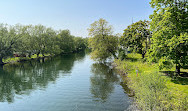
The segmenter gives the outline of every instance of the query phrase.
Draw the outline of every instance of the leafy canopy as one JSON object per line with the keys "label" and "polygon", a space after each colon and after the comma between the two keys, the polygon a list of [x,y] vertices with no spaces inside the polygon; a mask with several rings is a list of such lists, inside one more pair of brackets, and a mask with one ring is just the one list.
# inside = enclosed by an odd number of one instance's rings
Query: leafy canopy
{"label": "leafy canopy", "polygon": [[112,30],[112,26],[107,24],[109,23],[105,20],[101,18],[97,21],[96,21],[90,25],[90,28],[88,28],[90,38],[89,39],[89,46],[92,50],[91,56],[93,57],[91,58],[97,61],[106,61],[106,59],[112,57],[112,56],[116,57],[116,55],[115,55],[118,45],[118,41],[117,37],[112,35],[113,31]]}
{"label": "leafy canopy", "polygon": [[150,40],[151,36],[151,32],[149,30],[149,21],[143,20],[145,21],[141,21],[141,20],[137,22],[132,24],[125,29],[123,35],[120,39],[120,45],[124,47],[127,47],[132,48],[137,52],[143,55],[143,59],[146,52],[149,47]]}
{"label": "leafy canopy", "polygon": [[163,68],[167,66],[167,68],[170,64],[176,64],[176,69],[179,74],[180,70],[180,67],[185,67],[188,63],[188,29],[188,11],[187,13],[188,7],[188,2],[185,0],[152,0],[150,3],[153,8],[155,8],[154,13],[149,17],[152,19],[150,28],[153,33],[152,39],[152,43],[150,51],[150,61],[159,61],[160,63],[160,67]]}

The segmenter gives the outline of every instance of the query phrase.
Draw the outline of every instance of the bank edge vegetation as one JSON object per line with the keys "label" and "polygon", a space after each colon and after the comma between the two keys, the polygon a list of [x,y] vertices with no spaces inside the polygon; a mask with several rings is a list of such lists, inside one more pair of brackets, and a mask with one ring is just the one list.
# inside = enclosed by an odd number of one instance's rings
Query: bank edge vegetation
{"label": "bank edge vegetation", "polygon": [[[182,73],[181,75],[180,69],[187,70],[188,64],[188,0],[150,0],[151,7],[155,9],[153,13],[150,17],[151,21],[141,20],[137,22],[132,24],[125,29],[122,36],[114,35],[113,34],[112,26],[108,24],[108,22],[102,18],[95,22],[91,24],[90,28],[88,28],[90,38],[89,39],[89,47],[92,49],[91,56],[94,60],[105,63],[109,58],[115,58],[115,62],[118,69],[128,76],[129,80],[128,84],[130,88],[134,91],[137,105],[138,109],[142,110],[157,111],[167,111],[171,110],[178,111],[188,111],[188,95],[187,78],[182,78]],[[166,73],[161,73],[162,70],[174,70],[174,72],[171,79],[170,76],[165,76]],[[132,54],[127,54],[127,52],[132,52]]]}
{"label": "bank edge vegetation", "polygon": [[[182,110],[188,110],[188,94],[187,90],[181,91],[176,91],[181,89],[173,87],[182,87],[182,89],[186,89],[188,84],[173,84],[172,79],[164,75],[158,71],[164,69],[170,69],[176,66],[176,77],[180,76],[180,68],[186,69],[188,65],[188,11],[188,4],[187,0],[150,0],[151,7],[155,9],[153,13],[150,17],[151,21],[141,20],[128,26],[124,31],[122,36],[113,34],[112,26],[104,19],[100,19],[91,24],[90,28],[88,28],[89,34],[89,41],[87,38],[75,37],[70,34],[69,30],[64,30],[56,31],[51,28],[48,28],[42,25],[29,25],[25,26],[21,25],[10,26],[5,24],[0,24],[0,64],[4,64],[3,61],[14,56],[21,57],[30,57],[34,55],[39,56],[62,54],[60,53],[73,53],[85,49],[87,46],[92,49],[91,56],[95,61],[104,62],[109,58],[115,58],[115,62],[118,66],[117,68],[123,71],[129,77],[129,87],[133,89],[138,109],[143,110]],[[129,51],[133,53],[127,55]],[[139,53],[142,57],[137,57]],[[136,75],[136,70],[139,76]]]}
{"label": "bank edge vegetation", "polygon": [[16,57],[21,58],[25,58],[27,57],[28,59],[32,58],[35,54],[35,58],[40,57],[55,55],[63,53],[63,54],[77,52],[83,50],[87,47],[87,38],[77,37],[75,37],[71,35],[69,30],[61,30],[57,31],[52,29],[53,28],[46,27],[42,25],[23,25],[19,24],[12,26],[5,24],[0,24],[0,65],[5,64],[7,59]]}

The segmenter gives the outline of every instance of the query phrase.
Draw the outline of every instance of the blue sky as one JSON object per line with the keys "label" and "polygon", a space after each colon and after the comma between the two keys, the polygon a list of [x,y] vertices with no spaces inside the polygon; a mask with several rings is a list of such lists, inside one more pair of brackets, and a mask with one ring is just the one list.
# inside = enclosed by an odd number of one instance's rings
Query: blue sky
{"label": "blue sky", "polygon": [[0,0],[0,23],[6,23],[12,25],[19,23],[24,25],[31,24],[41,24],[46,26],[51,27],[57,30],[60,29],[69,29],[72,35],[86,37],[88,36],[87,28],[89,28],[90,24],[99,19],[99,18],[103,18],[107,20],[109,24],[113,26],[114,34],[118,33],[122,33],[125,28],[132,23],[132,17],[134,22],[141,20],[149,20],[149,16],[153,11],[149,4],[150,0]]}

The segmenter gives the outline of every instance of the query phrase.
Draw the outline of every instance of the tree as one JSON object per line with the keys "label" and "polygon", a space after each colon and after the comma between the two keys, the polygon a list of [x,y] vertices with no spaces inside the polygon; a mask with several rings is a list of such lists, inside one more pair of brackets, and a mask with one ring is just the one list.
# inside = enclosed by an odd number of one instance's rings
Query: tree
{"label": "tree", "polygon": [[58,40],[59,43],[58,43],[60,47],[62,53],[69,53],[73,51],[74,49],[74,36],[70,35],[70,31],[68,30],[61,30],[57,36]]}
{"label": "tree", "polygon": [[85,49],[87,45],[87,39],[84,39],[80,37],[75,37],[71,35],[69,30],[63,30],[58,32],[52,29],[53,28],[46,27],[42,25],[25,25],[17,24],[14,26],[9,26],[4,24],[0,24],[0,64],[4,64],[2,60],[8,57],[12,57],[13,53],[16,57],[23,57],[27,56],[31,57],[34,54],[36,54],[38,58],[40,53],[44,56],[46,55],[44,54],[53,55],[63,53],[71,53],[75,51],[79,51]]}
{"label": "tree", "polygon": [[151,31],[153,32],[152,41],[150,52],[150,60],[153,61],[158,62],[156,61],[162,62],[161,66],[164,67],[168,67],[170,63],[176,64],[176,71],[179,75],[180,73],[180,68],[185,66],[188,65],[188,27],[188,10],[188,4],[187,0],[167,0],[169,1],[163,0],[152,0],[150,4],[154,9],[155,7],[154,13],[149,17],[152,19],[151,24]]}
{"label": "tree", "polygon": [[131,47],[139,53],[142,54],[143,59],[144,58],[150,43],[151,33],[149,30],[149,21],[144,20],[144,21],[139,20],[141,21],[134,23],[127,27],[127,29],[125,29],[123,35],[120,39],[120,45],[124,47]]}
{"label": "tree", "polygon": [[90,38],[89,39],[89,46],[92,50],[91,56],[93,57],[91,58],[97,61],[104,61],[108,58],[112,56],[116,58],[118,57],[116,57],[116,53],[118,46],[118,41],[117,37],[112,35],[112,27],[110,24],[109,26],[107,21],[103,19],[98,19],[100,20],[96,21],[90,25],[90,28],[88,28]]}
{"label": "tree", "polygon": [[74,37],[74,47],[75,45],[74,51],[77,51],[75,52],[82,50],[86,48],[85,41],[86,40],[81,37]]}
{"label": "tree", "polygon": [[15,27],[17,33],[18,39],[15,45],[14,49],[14,53],[18,54],[22,54],[27,55],[30,57],[31,57],[31,55],[35,53],[34,45],[35,43],[34,38],[32,36],[32,29],[33,29],[32,25],[22,26],[24,25],[17,24]]}
{"label": "tree", "polygon": [[8,25],[2,24],[0,24],[0,65],[4,64],[2,60],[2,59],[12,55],[13,53],[13,49],[14,45],[16,42],[17,37],[14,27],[8,27]]}
{"label": "tree", "polygon": [[41,37],[43,41],[42,43],[43,47],[42,51],[41,49],[41,53],[44,57],[44,54],[59,54],[60,52],[60,46],[59,48],[58,44],[56,40],[57,40],[56,32],[51,28],[46,28],[45,30],[45,34],[44,32]]}
{"label": "tree", "polygon": [[44,54],[56,54],[60,51],[57,49],[59,49],[55,41],[56,41],[56,32],[51,28],[47,28],[41,25],[37,25],[35,26],[29,25],[25,26],[17,24],[15,28],[16,28],[17,36],[19,36],[19,38],[16,43],[14,50],[16,54],[20,54],[29,55],[27,56],[31,57],[31,55],[36,54],[39,56],[39,54],[42,54],[44,57]]}
{"label": "tree", "polygon": [[34,40],[35,43],[34,46],[35,53],[37,54],[37,57],[39,57],[39,54],[44,54],[46,47],[46,40],[47,38],[45,32],[46,34],[46,27],[42,25],[35,25],[33,28],[32,36]]}

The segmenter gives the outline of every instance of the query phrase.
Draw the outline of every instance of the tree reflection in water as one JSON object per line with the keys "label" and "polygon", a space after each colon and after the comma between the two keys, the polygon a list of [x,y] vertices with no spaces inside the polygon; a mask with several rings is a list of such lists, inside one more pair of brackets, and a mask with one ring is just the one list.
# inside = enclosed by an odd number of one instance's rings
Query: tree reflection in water
{"label": "tree reflection in water", "polygon": [[21,95],[24,94],[30,94],[31,91],[38,89],[45,89],[49,83],[50,82],[54,82],[59,76],[59,74],[62,74],[62,76],[67,76],[67,74],[70,74],[75,61],[78,61],[83,59],[85,55],[84,51],[83,53],[74,54],[66,55],[59,56],[51,58],[46,58],[43,60],[35,60],[27,61],[23,63],[18,63],[6,65],[0,68],[0,102],[6,102],[6,101],[10,103],[15,101],[14,100],[15,94]]}
{"label": "tree reflection in water", "polygon": [[118,76],[114,72],[108,65],[101,63],[94,63],[91,68],[91,72],[94,74],[90,77],[91,86],[90,91],[93,95],[93,96],[95,99],[95,101],[99,101],[104,102],[107,100],[109,95],[113,92],[114,88],[114,86],[119,80]]}

